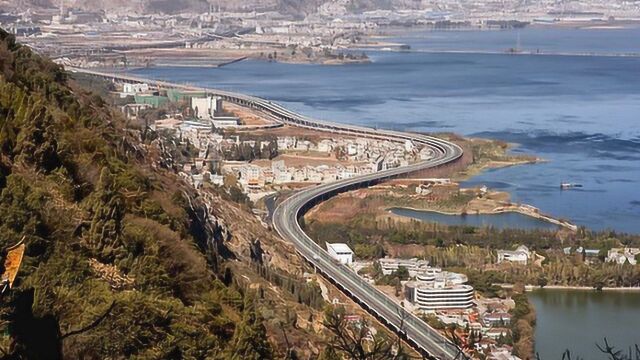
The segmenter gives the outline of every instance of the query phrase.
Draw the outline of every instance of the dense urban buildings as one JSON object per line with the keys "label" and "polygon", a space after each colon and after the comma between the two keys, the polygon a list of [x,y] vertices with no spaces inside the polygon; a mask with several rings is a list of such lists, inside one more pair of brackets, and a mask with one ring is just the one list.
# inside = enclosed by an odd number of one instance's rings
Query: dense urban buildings
{"label": "dense urban buildings", "polygon": [[454,0],[406,2],[402,1],[380,2],[362,1],[361,6],[351,0],[329,1],[302,1],[297,6],[279,1],[263,0],[255,7],[229,1],[207,7],[205,2],[181,2],[167,8],[163,2],[136,1],[123,7],[109,5],[107,1],[96,9],[93,3],[60,1],[48,6],[34,1],[18,7],[10,1],[0,14],[0,26],[6,27],[36,50],[49,55],[61,64],[85,67],[114,67],[118,68],[180,65],[221,66],[248,58],[270,61],[325,63],[332,64],[370,61],[365,54],[348,50],[403,48],[403,45],[391,44],[369,38],[395,28],[429,27],[438,29],[523,27],[531,24],[539,26],[560,25],[589,26],[593,25],[608,26],[617,22],[634,21],[640,18],[640,5],[633,1],[601,1],[481,2]]}

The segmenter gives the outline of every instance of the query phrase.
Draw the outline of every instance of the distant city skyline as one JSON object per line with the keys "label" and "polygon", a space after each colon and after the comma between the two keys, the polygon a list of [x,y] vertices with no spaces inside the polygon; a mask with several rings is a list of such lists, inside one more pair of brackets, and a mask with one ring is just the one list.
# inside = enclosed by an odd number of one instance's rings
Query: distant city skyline
{"label": "distant city skyline", "polygon": [[109,13],[132,14],[155,14],[200,13],[214,11],[249,13],[273,12],[300,18],[308,15],[319,14],[336,16],[380,10],[402,11],[409,10],[462,13],[467,16],[508,15],[526,18],[532,14],[536,15],[552,13],[558,14],[595,13],[618,17],[636,17],[640,12],[640,2],[618,0],[610,1],[594,0],[572,1],[561,1],[545,0],[533,2],[524,2],[513,0],[504,0],[500,2],[459,0],[424,0],[418,1],[396,0],[303,0],[294,2],[279,0],[249,0],[245,1],[227,0],[194,0],[162,1],[140,0],[125,1],[121,0],[107,1],[75,0],[71,1],[41,0],[11,0],[0,2],[0,8],[3,12],[22,11],[26,9],[39,10],[79,9],[86,11],[105,11]]}

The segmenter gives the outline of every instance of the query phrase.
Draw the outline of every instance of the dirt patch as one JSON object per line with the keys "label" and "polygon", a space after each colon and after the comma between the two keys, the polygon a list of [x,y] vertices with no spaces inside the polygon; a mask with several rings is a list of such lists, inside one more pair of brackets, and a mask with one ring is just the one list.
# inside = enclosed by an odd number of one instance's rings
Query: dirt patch
{"label": "dirt patch", "polygon": [[[313,142],[317,142],[324,139],[331,139],[335,138],[335,134],[332,134],[327,132],[312,130],[286,125],[278,128],[270,129],[252,130],[252,134],[259,135],[288,136],[300,137]],[[340,138],[348,139],[352,139],[355,137],[340,135]]]}
{"label": "dirt patch", "polygon": [[239,117],[243,125],[251,125],[255,126],[262,125],[268,125],[275,124],[275,121],[266,118],[260,113],[245,107],[241,107],[227,102],[224,106],[225,111],[232,112],[235,116]]}
{"label": "dirt patch", "polygon": [[495,208],[507,205],[509,201],[510,197],[508,193],[500,192],[493,192],[491,196],[487,196],[480,198],[474,198],[466,205],[464,210],[468,213],[492,213]]}
{"label": "dirt patch", "polygon": [[348,222],[356,216],[364,212],[372,212],[373,209],[381,208],[384,204],[373,199],[366,199],[367,194],[360,190],[349,193],[339,195],[311,210],[305,217],[322,222]]}
{"label": "dirt patch", "polygon": [[263,167],[270,167],[272,162],[282,160],[288,168],[289,167],[300,168],[308,166],[316,167],[317,166],[326,165],[334,167],[340,164],[344,166],[349,166],[353,165],[357,166],[365,164],[363,163],[345,161],[341,161],[335,158],[332,154],[328,154],[325,156],[308,156],[292,154],[288,152],[287,153],[279,155],[272,160],[260,159],[252,161],[252,164]]}
{"label": "dirt patch", "polygon": [[335,165],[341,163],[336,158],[332,156],[320,157],[310,157],[285,154],[281,154],[273,160],[283,160],[286,166],[293,167],[315,166],[324,165]]}
{"label": "dirt patch", "polygon": [[425,250],[425,246],[416,244],[399,244],[385,243],[385,249],[387,256],[395,258],[420,258],[424,256]]}

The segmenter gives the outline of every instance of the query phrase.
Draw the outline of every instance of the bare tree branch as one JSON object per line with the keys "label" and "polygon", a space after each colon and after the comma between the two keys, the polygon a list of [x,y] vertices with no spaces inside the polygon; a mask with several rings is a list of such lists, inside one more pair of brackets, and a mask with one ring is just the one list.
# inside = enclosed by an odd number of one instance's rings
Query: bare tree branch
{"label": "bare tree branch", "polygon": [[114,300],[109,307],[104,314],[103,314],[97,318],[90,324],[80,329],[72,331],[68,333],[61,336],[61,340],[63,340],[68,337],[76,335],[90,330],[96,327],[106,318],[107,318],[117,303]]}

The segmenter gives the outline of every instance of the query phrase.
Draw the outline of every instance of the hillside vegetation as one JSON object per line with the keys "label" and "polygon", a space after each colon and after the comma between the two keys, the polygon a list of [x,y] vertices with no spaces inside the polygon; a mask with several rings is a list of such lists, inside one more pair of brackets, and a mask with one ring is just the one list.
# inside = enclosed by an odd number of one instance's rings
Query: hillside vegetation
{"label": "hillside vegetation", "polygon": [[[136,129],[126,129],[124,121],[99,98],[77,87],[61,68],[15,42],[14,38],[0,30],[0,248],[4,249],[23,239],[26,245],[25,257],[14,288],[0,298],[1,357],[7,359],[108,359],[119,358],[146,359],[210,358],[255,359],[281,358],[295,351],[308,354],[318,350],[319,335],[311,328],[296,326],[296,315],[311,319],[323,306],[317,287],[300,280],[302,268],[292,249],[268,232],[242,204],[233,203],[225,193],[199,193],[182,183],[160,154],[157,140]],[[288,334],[285,347],[282,333]]]}

